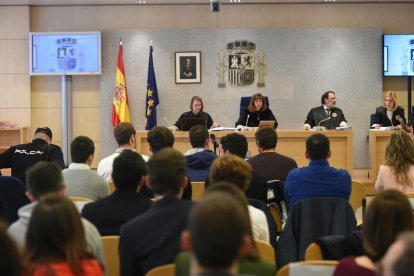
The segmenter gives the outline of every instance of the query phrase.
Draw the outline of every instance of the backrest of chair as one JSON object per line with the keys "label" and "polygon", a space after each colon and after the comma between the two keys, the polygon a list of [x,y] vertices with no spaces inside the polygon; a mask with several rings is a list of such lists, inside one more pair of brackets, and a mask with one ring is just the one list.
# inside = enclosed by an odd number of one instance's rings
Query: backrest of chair
{"label": "backrest of chair", "polygon": [[411,204],[411,205],[413,208],[414,210],[414,192],[406,192],[408,193],[404,193],[407,198]]}
{"label": "backrest of chair", "polygon": [[264,260],[268,261],[272,263],[276,263],[276,260],[275,251],[271,244],[268,243],[260,240],[256,240],[255,242],[257,250],[258,250],[260,257]]}
{"label": "backrest of chair", "polygon": [[[240,111],[239,118],[241,117],[247,108],[250,102],[251,96],[243,96],[245,97],[241,97],[240,104]],[[269,100],[267,96],[264,96],[264,100],[267,106],[269,107]]]}
{"label": "backrest of chair", "polygon": [[203,197],[205,190],[205,182],[191,182],[192,192],[192,201],[200,201]]}
{"label": "backrest of chair", "polygon": [[352,190],[350,195],[349,202],[352,207],[354,211],[355,214],[359,208],[362,207],[362,203],[364,198],[365,198],[366,192],[365,185],[361,182],[356,180],[352,180]]}
{"label": "backrest of chair", "polygon": [[109,276],[119,276],[120,274],[120,263],[118,247],[119,245],[119,236],[115,235],[113,236],[105,236],[101,237],[103,244],[106,266],[106,275]]}
{"label": "backrest of chair", "polygon": [[368,127],[370,127],[374,124],[376,116],[374,115],[376,114],[370,114],[370,126]]}
{"label": "backrest of chair", "polygon": [[164,265],[156,267],[147,272],[146,276],[175,276],[175,264],[166,264],[168,265]]}
{"label": "backrest of chair", "polygon": [[0,196],[4,204],[4,208],[5,218],[9,224],[10,224],[18,220],[18,209],[25,205],[31,203],[27,197],[25,192],[26,192],[24,184],[17,178],[9,176],[0,176]]}
{"label": "backrest of chair", "polygon": [[110,194],[112,194],[115,190],[116,189],[115,186],[114,182],[112,179],[108,184],[109,195]]}
{"label": "backrest of chair", "polygon": [[309,261],[297,262],[286,265],[281,268],[275,276],[300,276],[304,275],[311,276],[332,276],[338,263],[337,261],[325,261]]}
{"label": "backrest of chair", "polygon": [[320,247],[319,245],[315,243],[311,243],[306,250],[305,255],[305,259],[306,261],[315,260],[323,260],[322,252]]}
{"label": "backrest of chair", "polygon": [[67,197],[71,200],[75,202],[92,202],[94,201],[88,198],[80,197],[75,197],[69,196],[71,197]]}
{"label": "backrest of chair", "polygon": [[268,206],[263,202],[259,200],[248,198],[249,205],[250,205],[260,210],[262,210],[266,217],[266,219],[268,223],[269,233],[270,243],[275,249],[276,247],[277,231],[277,227],[274,220],[272,215],[268,208]]}
{"label": "backrest of chair", "polygon": [[276,225],[277,234],[280,235],[281,232],[283,228],[283,224],[282,215],[280,211],[278,209],[275,204],[271,204],[267,206],[270,212],[271,213],[273,218]]}

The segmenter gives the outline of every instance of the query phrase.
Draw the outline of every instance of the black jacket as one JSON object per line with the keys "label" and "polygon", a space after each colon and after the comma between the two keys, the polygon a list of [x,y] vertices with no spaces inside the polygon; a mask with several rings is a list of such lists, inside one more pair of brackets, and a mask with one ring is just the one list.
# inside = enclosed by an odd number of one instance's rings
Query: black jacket
{"label": "black jacket", "polygon": [[237,125],[241,125],[251,127],[255,127],[259,126],[260,121],[266,121],[273,120],[275,121],[274,128],[278,128],[278,123],[275,117],[272,112],[269,108],[267,108],[263,111],[254,112],[250,112],[246,109],[242,116],[241,116],[235,124],[237,127]]}
{"label": "black jacket", "polygon": [[392,118],[392,122],[387,116],[387,109],[383,107],[380,107],[376,108],[375,118],[373,123],[381,125],[383,127],[396,126],[401,124],[400,119],[401,118],[404,122],[406,125],[406,121],[404,112],[404,108],[397,106],[396,110],[394,112],[393,110]]}
{"label": "black jacket", "polygon": [[25,171],[35,164],[40,161],[49,161],[54,162],[58,165],[63,169],[64,167],[63,153],[60,147],[56,145],[52,144],[48,144],[45,140],[39,138],[34,140],[30,143],[12,146],[7,150],[0,154],[0,168],[11,168],[11,172],[12,176],[19,178],[25,184]]}
{"label": "black jacket", "polygon": [[[319,122],[329,117],[326,113],[324,106],[320,106],[310,110],[308,114],[306,119],[305,124],[309,124],[311,127],[318,126]],[[326,127],[326,129],[334,129],[337,127],[339,127],[341,122],[346,120],[342,110],[338,108],[334,107],[331,111],[330,119],[321,123],[320,125]]]}

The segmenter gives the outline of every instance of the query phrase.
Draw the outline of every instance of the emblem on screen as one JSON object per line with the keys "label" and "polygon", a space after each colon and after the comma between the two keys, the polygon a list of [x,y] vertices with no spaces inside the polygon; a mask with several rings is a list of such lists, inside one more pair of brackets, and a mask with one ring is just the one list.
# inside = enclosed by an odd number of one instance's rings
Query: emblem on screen
{"label": "emblem on screen", "polygon": [[64,37],[56,40],[57,48],[57,66],[59,70],[69,71],[74,70],[76,69],[77,63],[78,46],[77,39],[68,37]]}

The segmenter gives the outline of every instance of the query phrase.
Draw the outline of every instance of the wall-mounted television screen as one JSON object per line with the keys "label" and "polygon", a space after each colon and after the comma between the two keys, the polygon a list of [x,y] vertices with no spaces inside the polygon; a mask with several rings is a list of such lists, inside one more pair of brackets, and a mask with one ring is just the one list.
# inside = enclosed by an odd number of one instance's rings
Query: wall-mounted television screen
{"label": "wall-mounted television screen", "polygon": [[414,34],[393,34],[389,35],[383,35],[383,68],[384,76],[414,76]]}
{"label": "wall-mounted television screen", "polygon": [[29,71],[30,75],[80,75],[101,74],[101,37],[100,32],[53,33],[37,32],[33,32],[29,34]]}

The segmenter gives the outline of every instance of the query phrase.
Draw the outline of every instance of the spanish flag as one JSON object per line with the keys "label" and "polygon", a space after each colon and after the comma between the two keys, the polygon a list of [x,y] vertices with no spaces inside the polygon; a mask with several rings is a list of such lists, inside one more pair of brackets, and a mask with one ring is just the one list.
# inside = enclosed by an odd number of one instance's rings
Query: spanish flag
{"label": "spanish flag", "polygon": [[119,49],[117,66],[116,75],[116,84],[113,98],[112,119],[112,123],[114,127],[121,122],[130,122],[130,116],[128,104],[127,90],[124,67],[123,63],[123,59],[122,40],[119,43]]}

